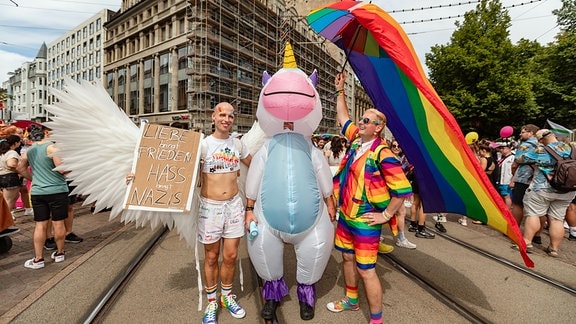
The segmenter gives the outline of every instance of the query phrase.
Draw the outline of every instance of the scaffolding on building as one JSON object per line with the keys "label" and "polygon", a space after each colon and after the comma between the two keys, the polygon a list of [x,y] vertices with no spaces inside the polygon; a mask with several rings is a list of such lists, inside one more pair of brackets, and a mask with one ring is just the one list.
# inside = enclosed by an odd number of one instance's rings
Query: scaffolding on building
{"label": "scaffolding on building", "polygon": [[323,39],[312,31],[294,8],[286,8],[284,1],[240,0],[188,0],[187,12],[188,26],[188,109],[190,116],[190,128],[207,133],[212,133],[211,111],[217,103],[224,101],[230,102],[237,110],[234,130],[243,133],[249,130],[254,122],[261,86],[261,77],[264,70],[274,74],[281,67],[285,42],[290,41],[296,53],[299,67],[309,75],[317,68],[320,75],[318,89],[322,99],[324,117],[319,128],[320,133],[337,130],[334,100],[329,96],[333,91],[332,81],[339,63],[327,53]]}

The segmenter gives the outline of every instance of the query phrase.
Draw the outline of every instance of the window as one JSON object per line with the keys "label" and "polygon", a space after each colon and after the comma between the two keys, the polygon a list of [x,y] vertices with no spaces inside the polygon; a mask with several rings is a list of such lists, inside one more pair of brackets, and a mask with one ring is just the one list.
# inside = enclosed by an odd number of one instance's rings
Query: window
{"label": "window", "polygon": [[130,65],[130,82],[138,82],[138,63],[137,63]]}
{"label": "window", "polygon": [[101,44],[101,37],[102,36],[98,35],[96,37],[96,48],[99,48]]}
{"label": "window", "polygon": [[94,75],[93,71],[94,73],[93,69],[89,69],[88,72],[89,72],[88,79],[89,81],[93,81],[94,79]]}
{"label": "window", "polygon": [[82,31],[83,38],[86,38],[87,36],[87,27],[85,26]]}
{"label": "window", "polygon": [[125,85],[126,83],[126,69],[123,68],[118,70],[118,85],[121,86]]}
{"label": "window", "polygon": [[160,75],[168,73],[169,69],[169,63],[170,53],[165,53],[160,56],[160,64],[159,71]]}
{"label": "window", "polygon": [[100,51],[96,51],[96,56],[95,54],[96,59],[95,63],[98,64],[100,63],[101,59],[101,55]]}
{"label": "window", "polygon": [[109,90],[114,88],[114,73],[112,72],[108,72],[107,75],[107,87]]}
{"label": "window", "polygon": [[125,111],[126,105],[126,100],[125,93],[118,93],[118,101],[117,103],[119,108],[123,111]]}
{"label": "window", "polygon": [[98,79],[102,78],[101,77],[101,69],[100,67],[96,67],[95,72],[95,77]]}
{"label": "window", "polygon": [[93,35],[94,31],[94,23],[90,23],[89,28],[89,34],[92,35]]}
{"label": "window", "polygon": [[169,111],[168,103],[169,93],[168,84],[162,84],[161,86],[160,84],[159,95],[159,111],[161,112],[165,112]]}
{"label": "window", "polygon": [[179,70],[186,69],[187,67],[187,52],[186,47],[182,47],[178,49],[178,68]]}
{"label": "window", "polygon": [[148,59],[144,61],[144,79],[148,79],[153,77],[153,68],[154,62],[153,64],[153,59]]}
{"label": "window", "polygon": [[144,88],[144,113],[152,113],[153,111],[153,90],[150,86],[150,88]]}
{"label": "window", "polygon": [[101,24],[102,26],[101,20],[99,17],[96,21],[96,31],[100,31],[101,29]]}
{"label": "window", "polygon": [[138,94],[138,90],[134,90],[130,92],[130,109],[129,114],[132,115],[137,115],[138,113],[138,100],[139,102]]}
{"label": "window", "polygon": [[177,106],[178,110],[183,110],[187,109],[187,80],[182,80],[178,81],[178,99]]}

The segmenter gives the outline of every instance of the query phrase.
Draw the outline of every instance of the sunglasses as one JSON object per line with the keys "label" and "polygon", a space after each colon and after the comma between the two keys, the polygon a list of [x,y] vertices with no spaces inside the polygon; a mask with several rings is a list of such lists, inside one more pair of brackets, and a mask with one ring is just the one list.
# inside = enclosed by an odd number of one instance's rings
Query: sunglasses
{"label": "sunglasses", "polygon": [[390,147],[395,148],[399,148],[399,145],[398,144],[394,144]]}
{"label": "sunglasses", "polygon": [[371,119],[367,117],[363,117],[359,119],[359,122],[361,122],[365,124],[371,123],[375,125],[380,125],[380,122],[377,120],[369,120]]}

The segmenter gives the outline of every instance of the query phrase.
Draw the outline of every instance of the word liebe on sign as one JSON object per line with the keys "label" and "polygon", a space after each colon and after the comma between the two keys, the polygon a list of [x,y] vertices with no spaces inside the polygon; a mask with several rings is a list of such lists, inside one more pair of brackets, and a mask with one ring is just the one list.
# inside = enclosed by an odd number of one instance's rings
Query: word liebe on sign
{"label": "word liebe on sign", "polygon": [[145,123],[142,127],[141,137],[135,151],[135,157],[133,167],[134,178],[127,190],[124,205],[126,209],[172,212],[189,212],[191,207],[193,190],[198,172],[200,154],[199,153],[200,142],[203,135],[197,132],[161,125]]}

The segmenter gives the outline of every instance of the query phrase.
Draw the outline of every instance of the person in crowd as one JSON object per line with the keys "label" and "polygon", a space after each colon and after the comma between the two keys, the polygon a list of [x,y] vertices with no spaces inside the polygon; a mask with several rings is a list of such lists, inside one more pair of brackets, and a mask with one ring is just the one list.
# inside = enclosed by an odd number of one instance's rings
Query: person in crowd
{"label": "person in crowd", "polygon": [[[241,141],[230,136],[235,117],[235,112],[233,106],[225,101],[215,106],[212,117],[215,127],[214,133],[203,140],[201,144],[202,149],[201,176],[201,202],[199,214],[198,233],[199,240],[204,246],[205,255],[204,270],[208,303],[203,319],[203,323],[216,323],[216,315],[218,307],[217,297],[218,277],[220,277],[221,292],[220,303],[234,318],[243,318],[246,314],[244,309],[236,302],[232,289],[240,239],[244,235],[245,213],[237,181],[241,162],[249,167],[251,161],[251,157],[246,146]],[[218,263],[221,248],[223,258],[221,267]],[[225,214],[221,216],[221,210],[226,210]]]}
{"label": "person in crowd", "polygon": [[342,252],[344,281],[346,286],[346,293],[344,298],[327,304],[327,308],[333,312],[359,309],[358,284],[361,278],[367,296],[370,312],[370,324],[382,324],[382,287],[375,269],[382,225],[391,220],[403,204],[405,198],[411,195],[411,187],[402,170],[400,162],[397,158],[383,142],[381,135],[386,123],[386,116],[376,109],[369,109],[365,111],[357,124],[350,120],[344,92],[345,74],[338,74],[335,79],[335,85],[338,94],[336,108],[338,121],[342,127],[342,133],[352,145],[344,158],[341,168],[334,177],[334,193],[340,208],[335,240],[335,248]]}
{"label": "person in crowd", "polygon": [[[520,226],[524,217],[524,208],[523,199],[526,191],[534,175],[534,169],[532,164],[524,162],[524,155],[529,154],[534,154],[534,150],[538,147],[538,142],[535,135],[539,128],[531,123],[526,125],[522,126],[519,137],[520,141],[516,149],[514,161],[512,168],[513,176],[511,184],[511,211],[519,227]],[[541,244],[540,230],[533,236],[533,243]]]}
{"label": "person in crowd", "polygon": [[0,191],[0,238],[6,236],[17,233],[21,230],[14,226],[14,220],[11,215],[10,210],[7,203],[2,194],[2,191]]}
{"label": "person in crowd", "polygon": [[435,239],[435,234],[428,231],[425,225],[426,216],[423,210],[422,202],[418,184],[414,177],[411,182],[413,193],[413,199],[410,216],[411,219],[409,227],[409,232],[415,232],[415,236],[419,238],[431,239]]}
{"label": "person in crowd", "polygon": [[[414,249],[418,246],[408,240],[405,236],[405,232],[406,202],[411,205],[412,201],[412,197],[407,197],[404,204],[400,206],[397,214],[398,222],[398,234],[396,238],[396,246],[409,249]],[[413,174],[413,166],[409,162],[407,158],[401,148],[397,140],[393,139],[390,144],[390,149],[400,160],[404,174],[406,175],[408,180],[410,180],[409,175]],[[386,245],[383,245],[381,249],[379,246],[379,252],[386,253]],[[381,243],[385,242],[381,236]]]}
{"label": "person in crowd", "polygon": [[[235,119],[235,110],[229,102],[221,102],[216,105],[212,114],[213,128],[213,134],[203,139],[201,143],[201,173],[199,185],[201,193],[198,217],[198,241],[203,244],[205,256],[204,264],[205,290],[208,301],[202,320],[203,324],[217,324],[217,312],[220,305],[230,312],[234,318],[243,318],[246,314],[245,310],[236,302],[236,296],[232,292],[232,286],[235,272],[240,240],[245,232],[245,213],[250,211],[248,207],[244,208],[239,192],[238,180],[241,162],[249,166],[252,158],[246,146],[238,139],[230,136]],[[220,279],[221,295],[218,301],[217,297],[218,279]],[[134,178],[134,174],[130,174],[125,178],[128,185]],[[222,249],[222,264],[219,265],[220,252]]]}
{"label": "person in crowd", "polygon": [[[547,129],[541,129],[536,132],[536,137],[540,144],[536,149],[522,156],[519,162],[535,164],[537,168],[523,199],[525,220],[523,237],[529,251],[533,249],[532,243],[532,238],[541,227],[540,217],[548,216],[550,244],[546,249],[546,253],[550,256],[554,257],[558,257],[559,247],[564,235],[564,229],[563,225],[567,210],[571,202],[576,196],[576,191],[564,192],[557,190],[552,187],[548,178],[554,170],[556,159],[543,147],[546,146],[558,154],[561,158],[568,158],[572,150],[571,146],[563,142],[558,141],[553,132]],[[519,248],[515,244],[513,248]]]}
{"label": "person in crowd", "polygon": [[31,178],[28,170],[19,167],[20,156],[16,151],[21,144],[21,140],[19,136],[15,135],[10,135],[0,141],[0,188],[2,188],[4,198],[8,204],[13,217],[14,219],[14,214],[13,214],[17,198],[18,198],[22,182],[21,177]]}
{"label": "person in crowd", "polygon": [[498,190],[500,194],[503,198],[508,208],[511,209],[511,191],[510,187],[512,180],[512,167],[514,162],[515,156],[512,152],[511,143],[507,143],[499,146],[498,149],[500,152],[500,158],[498,162],[500,169],[500,177],[498,185]]}
{"label": "person in crowd", "polygon": [[327,147],[329,143],[330,149],[326,151],[325,149],[324,154],[327,159],[333,175],[334,175],[340,164],[345,154],[345,141],[342,137],[338,136],[333,136],[330,142],[326,145]]}
{"label": "person in crowd", "polygon": [[[483,139],[479,144],[479,161],[482,168],[488,177],[494,188],[498,189],[497,184],[499,180],[499,173],[498,162],[495,154],[489,142]],[[471,222],[474,224],[484,224],[482,221],[474,220]]]}
{"label": "person in crowd", "polygon": [[[235,118],[235,111],[231,104],[223,102],[215,106],[212,117],[215,127],[214,133],[202,140],[201,185],[201,202],[199,214],[198,233],[199,240],[204,246],[205,255],[204,270],[208,303],[203,319],[203,323],[216,323],[218,305],[217,298],[218,277],[220,277],[221,292],[220,303],[234,318],[243,318],[246,314],[244,309],[236,302],[232,289],[240,239],[244,234],[244,221],[245,213],[237,181],[241,162],[248,166],[250,165],[251,157],[246,146],[237,139],[233,139],[230,135]],[[221,267],[218,263],[221,248],[223,258]],[[223,216],[221,210],[226,210]]]}
{"label": "person in crowd", "polygon": [[52,219],[52,226],[55,234],[56,250],[50,255],[54,262],[63,262],[65,258],[64,242],[66,233],[65,220],[68,215],[68,189],[65,178],[65,171],[57,171],[53,169],[61,164],[62,160],[55,154],[58,150],[53,142],[49,139],[50,129],[46,127],[33,130],[31,135],[35,142],[22,157],[21,163],[23,168],[31,167],[32,172],[31,200],[34,211],[35,228],[34,233],[34,258],[26,261],[24,267],[32,269],[39,269],[44,267],[43,249],[46,237],[48,222]]}
{"label": "person in crowd", "polygon": [[572,200],[572,201],[567,209],[565,218],[567,223],[569,232],[568,236],[568,240],[572,241],[576,241],[576,198]]}

